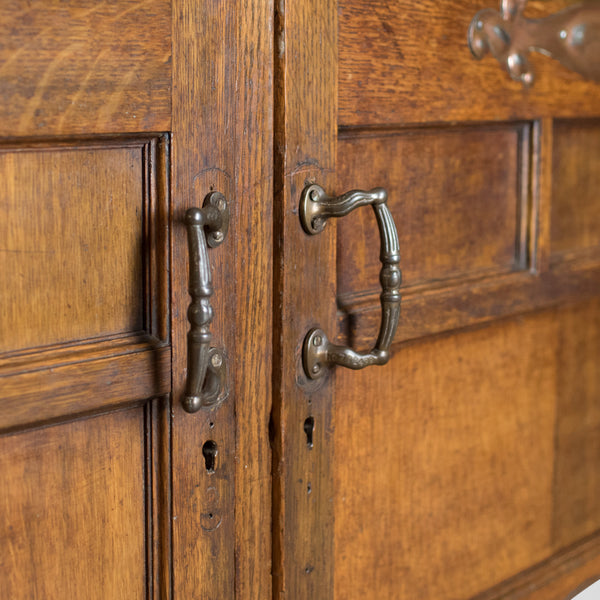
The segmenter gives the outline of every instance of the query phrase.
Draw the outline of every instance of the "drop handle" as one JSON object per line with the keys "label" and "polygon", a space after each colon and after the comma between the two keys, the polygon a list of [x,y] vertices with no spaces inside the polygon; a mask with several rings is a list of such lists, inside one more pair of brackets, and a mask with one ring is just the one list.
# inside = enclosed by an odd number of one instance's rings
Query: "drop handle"
{"label": "drop handle", "polygon": [[185,393],[182,404],[185,411],[191,413],[197,412],[200,408],[215,406],[221,399],[225,388],[226,366],[223,350],[211,346],[212,335],[209,327],[215,313],[210,302],[213,293],[211,270],[208,255],[208,248],[215,248],[223,242],[227,234],[229,222],[229,208],[225,197],[220,192],[211,192],[205,199],[202,208],[189,208],[185,216],[189,253],[189,293],[192,299],[187,312],[190,329],[188,333],[187,374]]}
{"label": "drop handle", "polygon": [[528,0],[501,0],[500,11],[489,8],[479,11],[472,20],[468,32],[468,43],[473,55],[480,60],[488,51],[496,58],[514,80],[522,82],[525,87],[532,85],[534,78],[534,73],[528,59],[530,52],[534,50],[553,57],[568,68],[591,80],[600,81],[600,3],[596,0],[576,3],[559,12],[540,19],[527,19],[523,15]]}
{"label": "drop handle", "polygon": [[392,216],[387,205],[387,192],[381,188],[376,188],[370,191],[353,190],[339,197],[329,197],[321,186],[312,183],[303,189],[299,212],[303,228],[310,236],[322,232],[328,219],[343,217],[359,207],[371,205],[374,210],[379,231],[381,271],[379,277],[382,289],[380,297],[382,316],[379,334],[374,346],[369,353],[357,353],[349,347],[333,344],[328,338],[323,330],[318,327],[310,330],[305,337],[303,347],[303,366],[307,376],[311,379],[319,379],[333,366],[338,365],[356,370],[372,365],[385,365],[391,356],[389,350],[399,322],[401,297],[399,290],[401,282],[401,272],[398,266],[400,258],[397,230]]}

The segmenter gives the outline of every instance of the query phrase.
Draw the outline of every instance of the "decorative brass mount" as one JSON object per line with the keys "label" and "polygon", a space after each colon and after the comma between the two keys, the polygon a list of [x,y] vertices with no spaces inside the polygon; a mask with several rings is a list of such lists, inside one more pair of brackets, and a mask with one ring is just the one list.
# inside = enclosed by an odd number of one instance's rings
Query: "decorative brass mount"
{"label": "decorative brass mount", "polygon": [[591,80],[600,81],[600,1],[594,0],[574,4],[559,12],[541,19],[527,19],[522,16],[528,0],[502,0],[500,10],[484,9],[477,13],[471,22],[468,32],[468,41],[471,52],[479,60],[489,51],[503,65],[513,80],[522,82],[525,87],[532,85],[534,78],[534,73],[527,56],[533,50],[554,58],[570,69]]}

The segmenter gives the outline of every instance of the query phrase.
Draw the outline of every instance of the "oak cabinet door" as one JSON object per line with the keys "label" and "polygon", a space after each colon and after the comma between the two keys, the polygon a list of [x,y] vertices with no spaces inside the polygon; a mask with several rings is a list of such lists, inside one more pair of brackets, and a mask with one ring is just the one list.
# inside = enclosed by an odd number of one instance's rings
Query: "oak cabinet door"
{"label": "oak cabinet door", "polygon": [[[272,35],[259,40],[242,13],[259,29],[269,30],[271,7],[263,3],[204,2],[157,0],[34,2],[15,0],[0,6],[0,467],[0,597],[13,598],[266,598],[270,596],[270,509],[268,423],[270,399],[270,204],[255,199],[270,197],[271,144],[271,119]],[[181,406],[187,370],[188,255],[184,215],[189,207],[201,207],[206,194],[218,190],[227,196],[231,211],[230,230],[223,246],[208,252],[214,279],[212,344],[222,349],[228,373],[219,404],[188,415]],[[208,466],[205,447],[213,448],[216,461]],[[250,228],[257,228],[263,235],[249,239]],[[238,80],[246,92],[235,94]]]}
{"label": "oak cabinet door", "polygon": [[[499,9],[495,1],[373,3],[359,0],[289,3],[279,17],[279,103],[276,139],[281,167],[275,205],[281,234],[279,288],[282,310],[275,350],[281,353],[276,392],[275,489],[282,492],[276,511],[274,587],[279,597],[433,599],[564,598],[597,573],[600,563],[598,400],[600,392],[600,238],[598,234],[600,151],[600,88],[545,56],[531,55],[537,78],[529,90],[511,79],[491,56],[475,62],[465,41],[470,22],[481,8]],[[401,314],[389,364],[353,371],[338,366],[325,377],[314,380],[304,372],[302,357],[305,333],[318,326],[333,340],[363,352],[373,347],[381,320],[379,234],[371,209],[361,208],[338,220],[331,219],[321,234],[308,236],[297,217],[303,188],[314,182],[333,195],[383,186],[398,230],[403,276]],[[525,14],[532,19],[558,12],[567,2],[529,2]]]}

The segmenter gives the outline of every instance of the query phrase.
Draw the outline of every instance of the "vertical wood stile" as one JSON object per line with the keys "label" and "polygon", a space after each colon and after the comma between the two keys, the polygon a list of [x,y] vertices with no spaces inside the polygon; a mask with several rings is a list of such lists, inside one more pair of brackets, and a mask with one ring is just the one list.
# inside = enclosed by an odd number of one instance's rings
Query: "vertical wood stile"
{"label": "vertical wood stile", "polygon": [[[190,0],[175,0],[173,14],[173,136],[172,140],[173,204],[172,290],[173,338],[173,537],[175,598],[266,598],[270,596],[270,461],[268,426],[271,398],[270,377],[272,282],[271,268],[272,120],[273,8],[268,0],[197,2]],[[224,193],[231,209],[229,232],[222,246],[209,252],[215,293],[211,300],[216,315],[211,325],[214,346],[223,347],[228,365],[228,397],[219,408],[187,415],[179,405],[185,382],[187,316],[187,246],[183,215],[188,207],[201,206],[204,198],[212,190]],[[209,439],[216,443],[218,451],[215,473],[207,473],[201,447]]]}
{"label": "vertical wood stile", "polygon": [[[336,302],[335,263],[335,226],[331,222],[322,234],[310,237],[303,232],[298,215],[300,195],[306,182],[316,182],[334,194],[337,129],[337,5],[335,1],[310,0],[299,2],[282,0],[276,5],[275,112],[275,237],[276,243],[275,300],[273,444],[274,448],[273,525],[274,533],[273,598],[325,600],[333,595],[333,449],[332,422],[333,376],[316,385],[308,384],[301,368],[301,350],[304,337],[310,328],[318,325],[329,331],[335,331]],[[314,421],[313,446],[308,447],[304,424],[310,416]]]}

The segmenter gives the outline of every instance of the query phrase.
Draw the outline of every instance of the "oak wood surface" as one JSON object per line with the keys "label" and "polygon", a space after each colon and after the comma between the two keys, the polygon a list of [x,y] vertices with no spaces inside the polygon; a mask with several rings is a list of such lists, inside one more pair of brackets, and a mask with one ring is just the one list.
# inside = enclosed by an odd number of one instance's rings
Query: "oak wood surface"
{"label": "oak wood surface", "polygon": [[[173,2],[173,202],[172,290],[173,380],[173,581],[176,598],[269,598],[271,594],[270,489],[271,468],[268,435],[270,404],[272,245],[272,113],[273,7],[270,2],[194,2],[179,0]],[[188,415],[179,406],[184,387],[186,366],[187,252],[183,217],[187,208],[200,205],[211,190],[223,192],[231,207],[230,232],[222,245],[208,252],[213,274],[213,346],[223,347],[228,365],[228,396],[219,408]],[[207,473],[201,447],[209,439],[218,445],[216,472]]]}
{"label": "oak wood surface", "polygon": [[47,358],[36,365],[35,369],[13,373],[8,366],[0,377],[2,396],[0,400],[0,429],[5,430],[69,418],[77,414],[104,411],[167,393],[170,387],[170,351],[168,347],[154,348],[155,344],[141,343],[127,346],[118,350],[109,349],[99,356],[80,354],[69,361],[63,361]]}
{"label": "oak wood surface", "polygon": [[551,250],[553,260],[591,249],[597,250],[600,244],[600,120],[559,120],[554,123],[552,210],[551,221]]}
{"label": "oak wood surface", "polygon": [[597,534],[585,540],[556,554],[551,558],[520,574],[476,596],[472,600],[570,600],[577,593],[598,579],[600,571],[600,538]]}
{"label": "oak wood surface", "polygon": [[[300,353],[304,337],[310,328],[319,325],[329,331],[335,331],[335,227],[333,223],[321,234],[311,238],[303,232],[298,216],[299,197],[307,181],[316,182],[330,191],[334,186],[337,120],[337,18],[335,2],[316,0],[297,1],[289,0],[276,4],[275,116],[274,203],[275,251],[274,255],[275,275],[273,378],[273,598],[331,598],[333,591],[333,511],[332,415],[334,411],[331,380],[315,387],[307,382],[300,363]],[[305,428],[312,418],[312,446],[308,443]]]}
{"label": "oak wood surface", "polygon": [[[521,84],[513,81],[491,55],[478,62],[471,55],[466,40],[469,24],[478,11],[485,8],[499,9],[497,0],[427,0],[417,3],[407,0],[374,4],[368,0],[340,0],[339,7],[339,105],[341,126],[358,126],[408,123],[512,120],[522,118],[597,115],[597,86],[592,82],[587,82],[552,59],[533,53],[530,58],[536,72],[536,82],[530,90],[524,90]],[[567,0],[532,0],[527,3],[526,16],[533,18],[550,15],[567,6]]]}
{"label": "oak wood surface", "polygon": [[41,0],[4,0],[0,5],[0,137],[151,131],[168,131],[170,127],[171,105],[171,3],[167,0],[71,0],[56,2]]}
{"label": "oak wood surface", "polygon": [[[599,256],[592,256],[589,260],[578,262],[566,262],[555,267],[550,271],[539,274],[524,272],[508,274],[491,274],[487,277],[454,282],[437,286],[418,287],[404,294],[402,302],[402,311],[394,343],[469,327],[498,319],[579,299],[592,298],[600,293],[600,281]],[[381,320],[378,295],[370,293],[362,296],[341,297],[340,301],[341,309],[338,314],[339,340],[364,350],[374,343]]]}
{"label": "oak wood surface", "polygon": [[9,598],[169,598],[170,592],[169,404],[171,352],[169,345],[168,204],[168,136],[160,131],[170,128],[170,2],[7,1],[0,6],[0,138],[0,202],[3,218],[0,227],[0,422],[0,542],[5,551],[0,558],[0,596]]}
{"label": "oak wood surface", "polygon": [[[484,127],[386,131],[341,136],[338,145],[338,165],[336,190],[340,193],[353,188],[368,189],[379,186],[388,191],[388,204],[397,225],[402,259],[403,288],[446,279],[474,276],[489,271],[510,271],[524,268],[526,259],[526,232],[522,233],[521,221],[527,222],[527,194],[528,162],[521,159],[528,154],[529,132],[527,127],[517,124],[508,124],[502,127]],[[370,211],[363,210],[352,213],[338,223],[338,295],[379,290],[379,235]]]}
{"label": "oak wood surface", "polygon": [[[148,199],[145,195],[143,154],[142,147],[125,143],[122,148],[71,148],[0,151],[0,208],[4,215],[0,227],[2,265],[0,269],[0,348],[3,352],[142,330],[144,326],[142,287],[143,269],[143,218]],[[59,281],[68,281],[70,285],[55,285]]]}
{"label": "oak wood surface", "polygon": [[473,331],[405,346],[375,378],[369,371],[338,373],[335,440],[335,482],[336,598],[372,597],[375,588],[378,598],[467,598],[544,559],[599,527],[597,503],[593,501],[598,454],[596,417],[589,399],[596,397],[600,381],[595,366],[600,358],[598,300],[519,318]]}
{"label": "oak wood surface", "polygon": [[15,600],[37,598],[85,598],[103,600],[110,598],[145,598],[144,433],[143,409],[138,408],[19,434],[0,437],[0,534],[3,550],[0,554],[0,589],[3,597]]}
{"label": "oak wood surface", "polygon": [[[315,129],[302,120],[326,92],[339,100],[337,153],[329,168],[335,192],[380,186],[403,191],[389,197],[400,233],[405,281],[400,324],[390,365],[357,372],[336,369],[321,388],[308,386],[301,373],[293,386],[289,378],[292,353],[298,363],[302,346],[287,339],[308,320],[322,325],[323,301],[314,302],[314,290],[330,285],[324,256],[300,247],[290,210],[296,209],[299,191],[282,181],[280,272],[275,288],[282,291],[281,317],[275,329],[282,332],[282,366],[274,377],[282,409],[275,408],[275,452],[280,451],[281,474],[275,480],[275,513],[286,528],[301,522],[310,533],[313,504],[298,501],[308,468],[321,459],[323,474],[334,478],[335,555],[322,566],[334,577],[334,593],[327,587],[307,590],[286,564],[297,565],[303,536],[290,536],[296,545],[290,549],[285,534],[276,530],[275,557],[280,553],[283,570],[275,596],[330,598],[526,598],[572,593],[597,565],[595,481],[596,419],[592,398],[597,395],[598,324],[599,256],[595,244],[551,259],[554,190],[582,190],[581,214],[595,215],[594,186],[575,186],[580,168],[583,181],[594,180],[595,134],[573,135],[558,149],[563,130],[582,131],[598,111],[597,88],[543,56],[534,58],[538,78],[531,91],[511,82],[493,58],[478,63],[470,57],[465,38],[469,22],[484,2],[367,3],[362,0],[339,0],[339,47],[317,64],[314,47],[335,46],[335,31],[315,36],[320,20],[303,28],[304,52],[294,46],[297,9],[284,15],[278,46],[282,52],[276,143],[281,149],[279,172],[288,174],[286,159],[311,149]],[[373,224],[367,211],[346,217],[349,223],[328,223],[326,231],[337,230],[337,253],[336,293],[341,310],[339,339],[361,350],[373,345],[380,320],[377,243],[372,241]],[[302,453],[303,402],[319,402],[324,389],[330,396],[334,457],[322,440]],[[560,1],[529,2],[528,16],[542,16],[566,5]],[[587,535],[593,540],[581,559],[567,549],[580,547]],[[322,166],[313,151],[295,164]],[[325,547],[330,532],[323,528],[311,545]],[[319,153],[336,145],[324,128]],[[309,80],[310,109],[299,103]],[[288,310],[287,292],[296,293],[294,312]],[[559,172],[552,159],[562,153],[565,167]],[[306,282],[303,289],[288,280],[290,273]],[[311,279],[319,272],[322,283],[315,289]],[[330,80],[339,56],[338,78]],[[285,476],[290,464],[296,476]]]}

